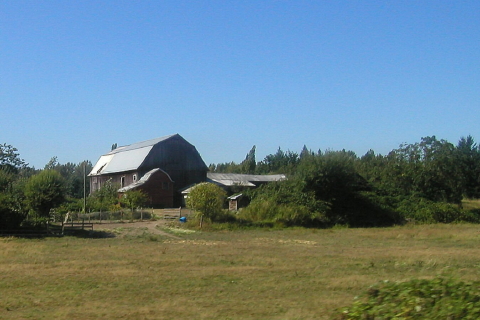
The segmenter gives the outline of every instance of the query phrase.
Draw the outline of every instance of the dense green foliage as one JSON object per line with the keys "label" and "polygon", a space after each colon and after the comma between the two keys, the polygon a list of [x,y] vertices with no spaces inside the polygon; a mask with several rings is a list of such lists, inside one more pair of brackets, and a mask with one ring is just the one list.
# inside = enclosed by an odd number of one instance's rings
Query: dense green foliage
{"label": "dense green foliage", "polygon": [[450,279],[436,278],[431,280],[413,280],[399,283],[384,281],[368,289],[365,299],[359,299],[350,307],[344,309],[338,319],[346,320],[403,319],[449,319],[453,320],[468,319],[480,319],[480,282],[469,283],[459,282]]}
{"label": "dense green foliage", "polygon": [[88,187],[84,190],[84,174],[89,172],[93,166],[88,160],[76,165],[69,163],[63,165],[59,164],[56,157],[52,158],[43,170],[37,170],[27,165],[25,161],[21,159],[17,149],[10,145],[0,144],[0,230],[18,228],[23,221],[28,218],[34,224],[38,218],[42,220],[48,217],[51,209],[63,205],[61,210],[68,211],[72,209],[81,211],[84,202],[79,200],[84,194],[89,192]]}
{"label": "dense green foliage", "polygon": [[88,195],[90,192],[90,184],[85,180],[85,191],[84,188],[84,177],[90,172],[93,167],[91,161],[84,161],[78,164],[76,164],[69,162],[65,164],[59,164],[56,157],[54,157],[45,165],[44,170],[54,170],[60,173],[65,181],[65,188],[66,196],[70,198],[78,199],[83,198],[84,194]]}
{"label": "dense green foliage", "polygon": [[90,210],[99,211],[107,211],[111,210],[115,211],[113,207],[119,203],[118,194],[117,190],[120,188],[120,184],[115,184],[108,180],[102,187],[102,188],[93,193],[88,199],[87,205]]}
{"label": "dense green foliage", "polygon": [[248,207],[240,212],[239,218],[252,221],[257,221],[279,223],[287,225],[319,226],[323,224],[325,220],[325,214],[328,208],[328,203],[316,199],[314,192],[306,189],[303,182],[295,180],[288,180],[283,182],[278,182],[265,185],[251,194],[254,199]]}
{"label": "dense green foliage", "polygon": [[[344,150],[338,151],[312,152],[305,145],[300,154],[290,151],[284,152],[279,148],[276,153],[267,156],[255,166],[255,174],[267,174],[282,173],[287,174],[288,180],[264,186],[253,192],[246,192],[251,200],[251,205],[242,212],[238,217],[255,221],[283,222],[287,224],[304,225],[317,225],[382,226],[414,221],[418,223],[444,223],[465,221],[472,222],[480,222],[479,212],[462,210],[460,205],[463,198],[476,198],[480,196],[480,149],[471,136],[460,139],[457,146],[433,136],[422,138],[419,143],[405,144],[385,155],[376,154],[372,149],[359,158],[354,152]],[[245,162],[253,157],[254,147],[247,155],[246,160],[240,164],[230,163],[209,166],[212,171],[219,172],[245,173]]]}
{"label": "dense green foliage", "polygon": [[46,218],[49,216],[50,210],[61,204],[65,199],[65,184],[63,179],[57,171],[53,170],[44,170],[30,178],[25,186],[25,194],[26,200],[30,208],[36,213],[38,217]]}
{"label": "dense green foliage", "polygon": [[187,206],[196,212],[197,215],[204,217],[213,221],[218,220],[222,215],[223,208],[223,204],[225,200],[226,194],[224,190],[216,185],[211,183],[201,183],[194,186],[188,196],[187,201]]}
{"label": "dense green foliage", "polygon": [[13,198],[6,194],[0,192],[0,230],[9,229],[14,229],[18,227],[25,218],[25,214],[21,211],[15,210],[15,204]]}
{"label": "dense green foliage", "polygon": [[25,201],[24,190],[25,181],[32,172],[28,169],[24,160],[19,157],[18,150],[10,145],[4,144],[0,146],[0,230],[17,228],[26,217],[28,212]]}
{"label": "dense green foliage", "polygon": [[123,194],[123,196],[121,199],[121,203],[122,203],[127,207],[133,212],[135,208],[143,206],[148,199],[146,194],[143,191],[139,190],[129,190]]}
{"label": "dense green foliage", "polygon": [[0,144],[0,170],[4,172],[11,173],[13,172],[17,174],[19,170],[26,167],[27,165],[24,160],[20,158],[19,154],[17,149],[10,145],[5,144]]}

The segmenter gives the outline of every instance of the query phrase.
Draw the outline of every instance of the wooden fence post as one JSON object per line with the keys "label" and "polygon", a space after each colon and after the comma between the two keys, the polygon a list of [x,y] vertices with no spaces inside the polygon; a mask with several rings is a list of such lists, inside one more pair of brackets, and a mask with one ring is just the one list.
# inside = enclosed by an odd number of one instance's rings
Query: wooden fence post
{"label": "wooden fence post", "polygon": [[62,227],[61,234],[64,235],[64,226],[67,222],[68,224],[68,220],[70,213],[71,212],[67,212],[67,213],[64,220],[62,222]]}

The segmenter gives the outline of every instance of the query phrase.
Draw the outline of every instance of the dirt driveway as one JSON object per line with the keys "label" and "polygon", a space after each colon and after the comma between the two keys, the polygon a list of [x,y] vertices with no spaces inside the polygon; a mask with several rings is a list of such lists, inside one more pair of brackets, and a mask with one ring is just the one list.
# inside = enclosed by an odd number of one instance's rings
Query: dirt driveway
{"label": "dirt driveway", "polygon": [[171,222],[167,220],[158,220],[154,221],[148,220],[143,221],[128,222],[130,221],[110,223],[105,222],[94,224],[94,231],[113,231],[117,234],[134,233],[141,233],[147,231],[152,234],[159,235],[167,237],[177,239],[181,239],[173,234],[164,231],[159,228],[163,227],[167,227]]}

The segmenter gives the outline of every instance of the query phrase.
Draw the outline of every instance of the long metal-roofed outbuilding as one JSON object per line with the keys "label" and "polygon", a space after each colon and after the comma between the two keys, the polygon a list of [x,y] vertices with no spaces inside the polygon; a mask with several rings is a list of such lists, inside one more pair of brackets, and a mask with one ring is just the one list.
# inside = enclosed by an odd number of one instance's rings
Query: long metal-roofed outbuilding
{"label": "long metal-roofed outbuilding", "polygon": [[[227,199],[229,200],[229,210],[238,210],[240,198],[243,196],[239,191],[250,188],[256,188],[263,184],[285,180],[288,178],[283,174],[256,175],[252,174],[219,173],[208,172],[206,182],[214,183],[224,189],[230,195]],[[180,191],[184,199],[184,205],[190,193],[197,185],[192,185]],[[243,205],[248,204],[244,200]]]}
{"label": "long metal-roofed outbuilding", "polygon": [[138,188],[145,192],[149,198],[149,205],[160,207],[169,207],[181,205],[181,195],[179,190],[196,183],[206,181],[208,168],[195,147],[178,134],[171,135],[119,147],[101,156],[89,174],[91,192],[98,190],[106,183],[110,182],[119,186],[120,192]]}
{"label": "long metal-roofed outbuilding", "polygon": [[207,172],[207,181],[217,184],[223,187],[243,186],[244,187],[257,187],[262,184],[278,181],[285,180],[286,176],[282,174],[258,175],[248,174],[220,173],[215,173]]}

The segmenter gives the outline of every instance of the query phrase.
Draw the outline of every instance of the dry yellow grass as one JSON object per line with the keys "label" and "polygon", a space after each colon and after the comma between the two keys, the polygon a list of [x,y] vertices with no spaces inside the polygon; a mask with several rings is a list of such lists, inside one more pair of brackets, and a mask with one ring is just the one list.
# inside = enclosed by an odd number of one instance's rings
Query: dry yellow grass
{"label": "dry yellow grass", "polygon": [[34,240],[0,238],[0,319],[275,319],[331,319],[336,308],[349,305],[354,297],[379,280],[404,280],[414,278],[429,278],[440,274],[467,280],[478,280],[480,269],[480,227],[475,225],[432,225],[374,229],[307,230],[303,229],[177,233],[178,238],[142,233],[124,236],[120,233],[114,238],[93,239],[69,237]]}
{"label": "dry yellow grass", "polygon": [[476,209],[480,209],[480,199],[464,199],[463,201],[462,199],[462,204],[463,208],[467,210]]}

